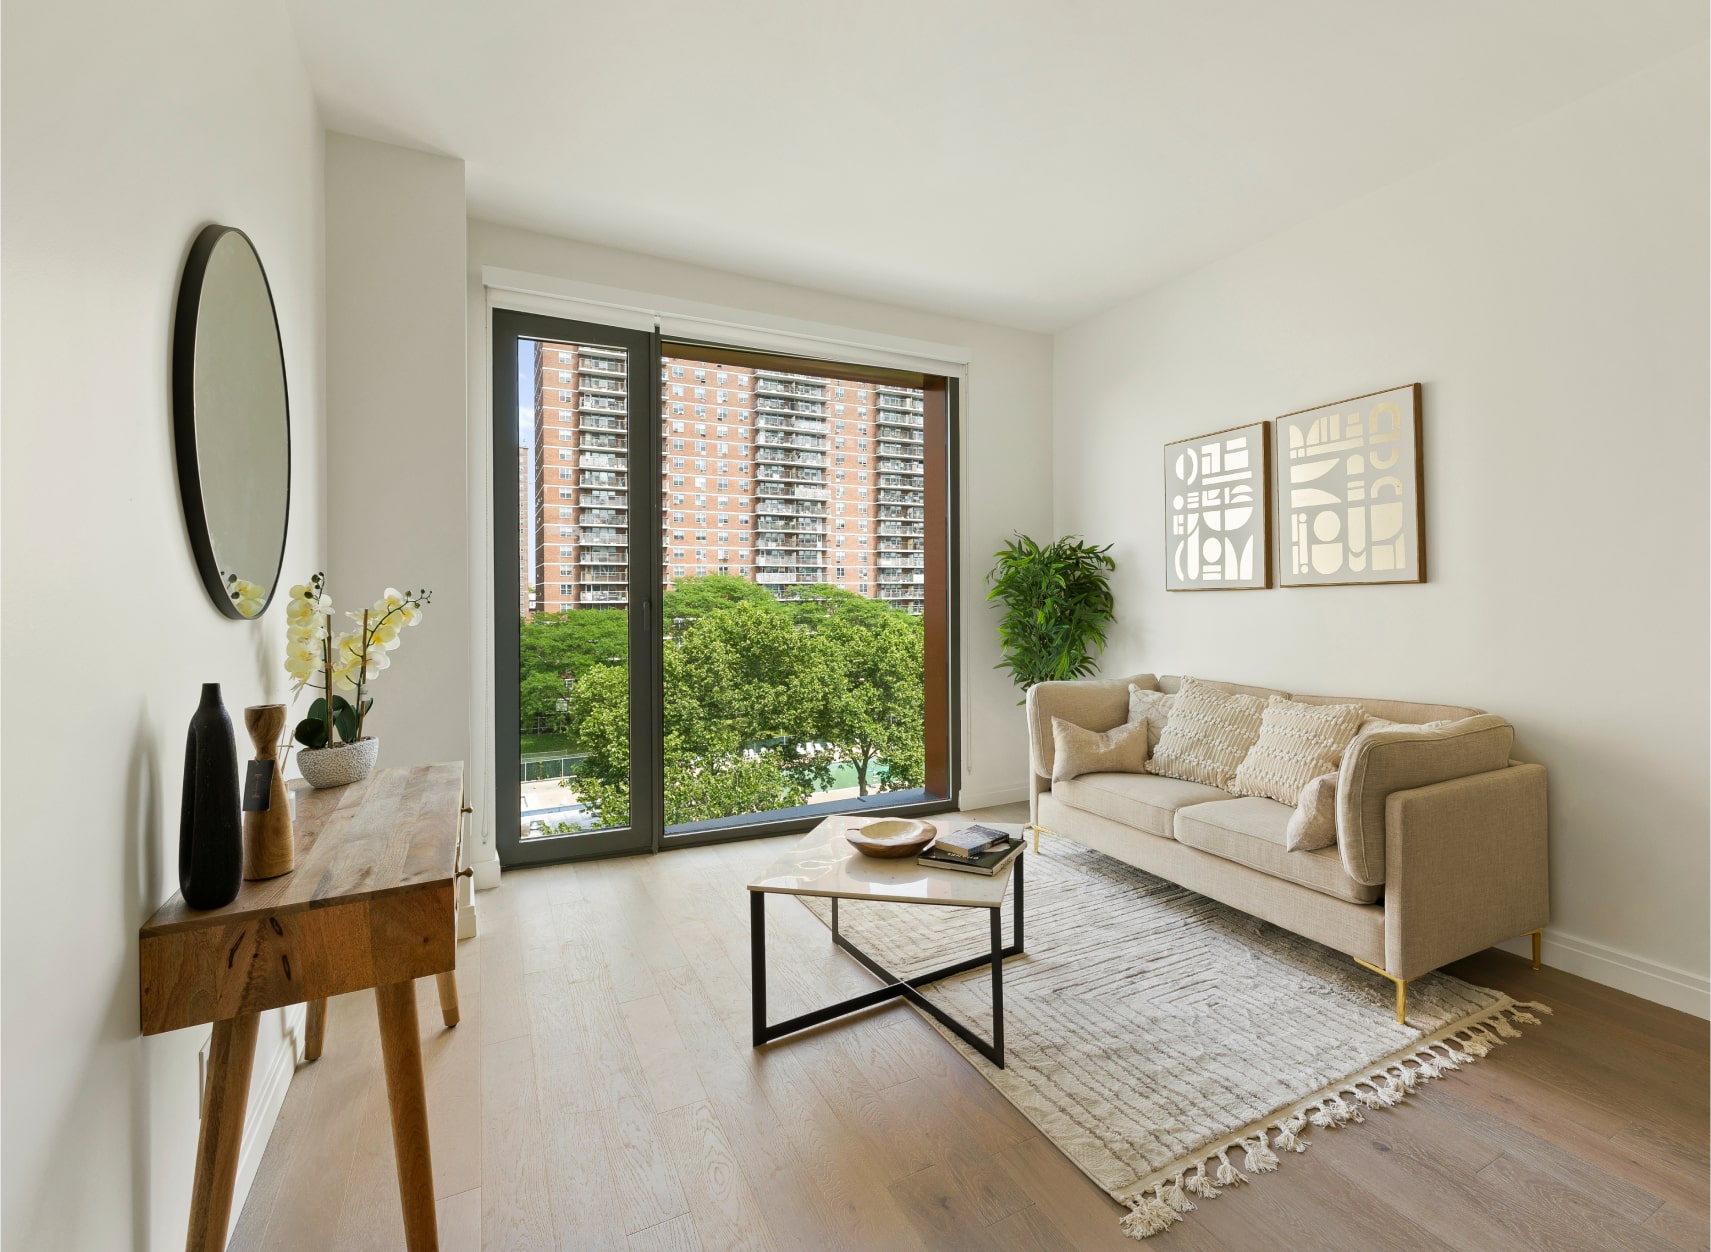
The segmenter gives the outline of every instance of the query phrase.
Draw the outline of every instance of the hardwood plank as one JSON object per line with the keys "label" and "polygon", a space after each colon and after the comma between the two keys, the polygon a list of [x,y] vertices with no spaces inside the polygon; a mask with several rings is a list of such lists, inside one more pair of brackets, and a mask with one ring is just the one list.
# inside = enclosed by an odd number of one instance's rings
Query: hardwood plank
{"label": "hardwood plank", "polygon": [[698,1040],[693,1056],[714,1111],[724,1129],[781,1247],[816,1247],[831,1250],[856,1248],[847,1236],[847,1223],[798,1160],[784,1127],[756,1076],[756,1060],[746,1040],[735,1040],[728,1036],[710,998],[688,966],[662,973],[662,994],[681,1035]]}
{"label": "hardwood plank", "polygon": [[625,1232],[634,1233],[688,1211],[688,1203],[673,1159],[656,1134],[653,1113],[639,1100],[626,1097],[599,1110],[598,1116],[606,1151],[609,1156]]}
{"label": "hardwood plank", "polygon": [[691,1216],[701,1246],[711,1252],[778,1252],[778,1244],[711,1105],[704,1100],[694,1104],[671,1108],[655,1118],[675,1162],[689,1202]]}
{"label": "hardwood plank", "polygon": [[479,1187],[437,1200],[437,1208],[440,1248],[442,1252],[479,1252],[481,1245],[481,1204]]}
{"label": "hardwood plank", "polygon": [[424,978],[417,985],[422,1054],[426,1077],[430,1135],[433,1146],[434,1194],[439,1200],[480,1188],[480,1154],[467,1149],[481,1139],[481,1032],[482,998],[478,995],[461,996],[461,1023],[455,1028],[445,1028],[437,1011],[438,998],[434,980]]}
{"label": "hardwood plank", "polygon": [[1554,1246],[1572,1246],[1571,1240],[1582,1240],[1586,1246],[1601,1248],[1620,1247],[1646,1252],[1667,1252],[1669,1242],[1642,1229],[1641,1224],[1614,1212],[1573,1187],[1506,1154],[1479,1172],[1480,1180],[1494,1185],[1502,1195],[1523,1198],[1525,1203],[1553,1216],[1555,1229],[1539,1229],[1533,1237],[1546,1239]]}
{"label": "hardwood plank", "polygon": [[483,1047],[482,1065],[481,1222],[484,1249],[524,1251],[553,1246],[553,1225],[545,1167],[544,1143],[530,1037],[522,1035]]}
{"label": "hardwood plank", "polygon": [[696,1234],[694,1223],[686,1214],[627,1237],[628,1252],[702,1252],[703,1247]]}
{"label": "hardwood plank", "polygon": [[1704,1252],[1711,1247],[1711,1224],[1704,1209],[1691,1213],[1672,1204],[1665,1204],[1642,1224],[1645,1229],[1678,1248],[1694,1252]]}
{"label": "hardwood plank", "polygon": [[662,996],[657,994],[623,1003],[621,1009],[632,1044],[642,1066],[652,1097],[653,1109],[661,1112],[704,1101],[706,1094],[691,1056],[678,1032]]}

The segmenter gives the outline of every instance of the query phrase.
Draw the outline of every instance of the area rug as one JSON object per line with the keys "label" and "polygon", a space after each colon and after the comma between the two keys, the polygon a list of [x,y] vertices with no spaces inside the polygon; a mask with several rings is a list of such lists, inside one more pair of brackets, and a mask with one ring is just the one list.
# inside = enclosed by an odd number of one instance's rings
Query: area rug
{"label": "area rug", "polygon": [[[1005,961],[1004,978],[1006,1068],[999,1069],[922,1014],[1088,1177],[1129,1209],[1122,1229],[1136,1239],[1163,1231],[1202,1201],[1278,1167],[1280,1155],[1307,1150],[1309,1133],[1364,1120],[1364,1111],[1396,1105],[1418,1086],[1480,1058],[1550,1010],[1439,973],[1409,984],[1407,1025],[1394,1021],[1393,986],[1339,953],[1051,834],[1043,854],[1025,858],[1025,953]],[[905,976],[981,953],[990,943],[985,910],[843,901],[840,926],[847,936],[893,972]],[[990,974],[984,968],[926,987],[927,998],[990,1039]],[[829,924],[829,902],[803,897],[802,902]],[[1013,913],[1005,904],[1006,943]]]}

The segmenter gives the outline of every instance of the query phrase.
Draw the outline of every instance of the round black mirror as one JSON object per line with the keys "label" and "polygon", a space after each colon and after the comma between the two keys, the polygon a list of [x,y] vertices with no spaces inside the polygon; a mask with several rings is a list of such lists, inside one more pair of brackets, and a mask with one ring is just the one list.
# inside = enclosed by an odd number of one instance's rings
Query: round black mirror
{"label": "round black mirror", "polygon": [[204,585],[220,611],[238,620],[259,617],[273,597],[282,561],[289,516],[290,462],[289,407],[281,341],[271,293],[262,264],[248,235],[235,228],[211,224],[202,230],[191,247],[179,293],[173,341],[173,403],[177,467],[190,540]]}

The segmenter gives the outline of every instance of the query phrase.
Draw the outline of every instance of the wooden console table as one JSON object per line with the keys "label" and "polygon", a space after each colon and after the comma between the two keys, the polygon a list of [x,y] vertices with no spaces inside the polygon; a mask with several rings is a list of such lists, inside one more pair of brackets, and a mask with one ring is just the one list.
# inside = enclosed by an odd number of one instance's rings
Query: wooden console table
{"label": "wooden console table", "polygon": [[260,1012],[301,1002],[310,1002],[310,1059],[319,1055],[326,997],[374,987],[407,1244],[411,1252],[437,1249],[437,1225],[414,980],[438,975],[446,1025],[456,1025],[455,902],[463,805],[462,764],[381,769],[359,784],[299,794],[295,821],[296,869],[280,878],[243,883],[237,899],[219,910],[194,910],[176,894],[142,927],[140,965],[142,1034],[213,1024],[187,1243],[190,1252],[213,1252],[225,1246]]}

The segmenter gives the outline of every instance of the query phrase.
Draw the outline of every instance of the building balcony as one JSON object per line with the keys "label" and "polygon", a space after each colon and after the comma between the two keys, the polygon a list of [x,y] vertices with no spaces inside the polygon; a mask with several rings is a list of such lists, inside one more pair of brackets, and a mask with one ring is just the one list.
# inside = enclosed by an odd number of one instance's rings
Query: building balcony
{"label": "building balcony", "polygon": [[622,358],[601,357],[585,354],[581,355],[578,365],[579,370],[584,373],[616,378],[625,378],[625,364]]}
{"label": "building balcony", "polygon": [[905,555],[889,556],[882,553],[877,560],[877,564],[881,569],[892,570],[924,570],[924,555]]}
{"label": "building balcony", "polygon": [[589,565],[628,567],[627,547],[595,546],[585,543],[581,555],[581,564]]}
{"label": "building balcony", "polygon": [[826,436],[802,433],[786,433],[775,430],[762,430],[757,432],[755,443],[758,448],[795,448],[824,451],[829,443]]}
{"label": "building balcony", "polygon": [[876,392],[876,406],[882,409],[899,410],[920,413],[924,411],[924,400],[921,393],[912,391],[904,392],[890,390],[881,388]]}
{"label": "building balcony", "polygon": [[582,433],[576,446],[583,451],[614,452],[623,455],[627,453],[627,441],[623,436],[606,433]]}
{"label": "building balcony", "polygon": [[628,602],[625,592],[618,590],[608,590],[584,587],[578,599],[580,603],[591,605],[623,605]]}
{"label": "building balcony", "polygon": [[898,457],[918,461],[923,460],[923,444],[918,438],[913,442],[892,442],[897,436],[888,434],[887,440],[879,443],[874,450],[882,457]]}
{"label": "building balcony", "polygon": [[578,390],[587,393],[624,397],[627,393],[626,384],[623,380],[588,374],[578,380]]}
{"label": "building balcony", "polygon": [[880,426],[910,429],[919,429],[924,427],[924,418],[918,414],[894,411],[878,410],[873,420]]}
{"label": "building balcony", "polygon": [[582,452],[578,462],[579,467],[586,470],[602,470],[623,471],[627,470],[627,457],[621,454],[615,455],[609,452]]}
{"label": "building balcony", "polygon": [[789,430],[825,434],[829,431],[829,423],[823,419],[759,409],[756,413],[756,426],[759,431],[778,430]]}
{"label": "building balcony", "polygon": [[924,510],[919,507],[909,507],[898,504],[887,504],[882,500],[879,515],[882,519],[890,521],[899,521],[906,520],[919,522],[924,520]]}
{"label": "building balcony", "polygon": [[828,385],[826,380],[815,376],[786,374],[774,371],[756,371],[754,390],[758,394],[797,395],[824,398]]}
{"label": "building balcony", "polygon": [[823,418],[826,413],[826,408],[823,402],[811,400],[783,399],[772,397],[756,396],[755,411],[757,415],[762,413],[787,416],[794,415]]}
{"label": "building balcony", "polygon": [[585,499],[582,509],[580,520],[582,524],[581,530],[584,535],[598,533],[594,528],[623,528],[627,534],[628,517],[626,512],[618,512],[611,509],[591,504]]}
{"label": "building balcony", "polygon": [[585,394],[580,397],[578,407],[583,413],[593,413],[621,415],[626,414],[626,401],[607,397]]}
{"label": "building balcony", "polygon": [[[580,499],[580,506],[585,509],[627,510],[627,493],[595,492],[585,492]],[[586,513],[583,520],[587,520]]]}
{"label": "building balcony", "polygon": [[789,450],[763,447],[755,449],[755,461],[760,464],[781,464],[824,468],[827,464],[826,453]]}
{"label": "building balcony", "polygon": [[623,434],[627,432],[627,421],[621,417],[616,418],[586,413],[578,414],[576,422],[577,430],[585,432],[611,432]]}
{"label": "building balcony", "polygon": [[[883,505],[915,506],[917,509],[924,504],[924,493],[918,490],[910,491],[883,489],[879,491],[878,500]],[[914,517],[923,516],[919,511],[908,515]],[[882,511],[881,516],[892,516]]]}
{"label": "building balcony", "polygon": [[901,460],[885,458],[878,461],[876,467],[881,473],[880,483],[887,483],[887,475],[895,475],[924,476],[924,463],[918,460]]}

